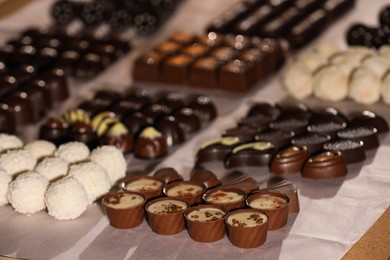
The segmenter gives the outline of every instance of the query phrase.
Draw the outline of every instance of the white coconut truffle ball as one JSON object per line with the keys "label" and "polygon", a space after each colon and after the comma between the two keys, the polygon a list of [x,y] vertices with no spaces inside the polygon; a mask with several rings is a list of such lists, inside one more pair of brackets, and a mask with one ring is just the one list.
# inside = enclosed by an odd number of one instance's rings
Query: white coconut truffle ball
{"label": "white coconut truffle ball", "polygon": [[3,133],[1,133],[0,136],[0,153],[10,149],[17,149],[22,147],[23,146],[23,142],[16,136]]}
{"label": "white coconut truffle ball", "polygon": [[80,142],[69,142],[64,144],[60,145],[55,153],[55,156],[60,157],[64,159],[70,163],[75,163],[87,160],[90,153],[89,149],[84,143]]}
{"label": "white coconut truffle ball", "polygon": [[63,159],[59,157],[46,157],[40,162],[39,162],[35,168],[35,171],[41,174],[51,181],[62,176],[64,176],[68,173],[69,167],[69,163]]}
{"label": "white coconut truffle ball", "polygon": [[350,75],[350,74],[353,70],[361,65],[363,57],[362,56],[358,54],[354,54],[353,52],[345,51],[346,52],[342,52],[338,53],[331,57],[330,62],[331,64],[339,66],[339,70],[340,68],[346,75]]}
{"label": "white coconut truffle ball", "polygon": [[390,45],[383,45],[379,48],[378,53],[381,57],[388,59],[389,61],[390,59]]}
{"label": "white coconut truffle ball", "polygon": [[304,64],[300,62],[296,62],[287,66],[282,77],[282,82],[287,91],[295,98],[299,99],[303,99],[311,95],[313,91],[313,76],[311,70]]}
{"label": "white coconut truffle ball", "polygon": [[82,184],[84,188],[87,193],[88,199],[88,203],[90,204],[98,198],[108,192],[111,186],[110,179],[106,171],[100,166],[94,162],[83,162],[83,163],[71,165],[68,175],[76,179]]}
{"label": "white coconut truffle ball", "polygon": [[348,76],[341,70],[339,66],[335,65],[330,65],[321,68],[314,76],[314,94],[319,98],[330,101],[338,101],[342,100],[347,97],[348,91]]}
{"label": "white coconut truffle ball", "polygon": [[119,180],[126,176],[127,164],[122,152],[114,146],[105,145],[107,146],[102,146],[95,149],[91,152],[90,159],[98,164],[105,169],[110,179],[112,185],[116,183]]}
{"label": "white coconut truffle ball", "polygon": [[12,178],[11,177],[8,173],[0,169],[0,206],[2,206],[8,203],[7,195],[8,187],[9,183],[10,183]]}
{"label": "white coconut truffle ball", "polygon": [[15,180],[10,183],[7,196],[10,203],[15,210],[15,211],[26,214],[32,214],[41,210],[45,208],[44,198],[47,187],[49,183],[47,179],[43,176],[35,172],[30,171],[25,173],[18,175]]}
{"label": "white coconut truffle ball", "polygon": [[54,153],[56,149],[56,146],[51,142],[44,140],[35,140],[25,145],[24,149],[28,151],[38,160],[48,156],[52,156]]}
{"label": "white coconut truffle ball", "polygon": [[383,100],[386,104],[390,104],[390,72],[388,72],[384,77],[382,82],[381,89],[381,95]]}
{"label": "white coconut truffle ball", "polygon": [[22,172],[26,171],[33,170],[37,162],[37,160],[27,151],[23,149],[18,149],[20,150],[11,150],[7,152],[0,155],[0,168],[4,169],[9,175],[13,176]]}
{"label": "white coconut truffle ball", "polygon": [[341,51],[340,50],[334,43],[326,41],[320,41],[322,42],[318,42],[313,48],[314,51],[319,53],[320,54],[324,57],[328,59],[333,55]]}
{"label": "white coconut truffle ball", "polygon": [[322,66],[327,64],[328,63],[328,59],[323,56],[319,53],[314,51],[309,51],[305,53],[304,53],[297,58],[298,61],[303,63],[304,64],[309,68],[311,72],[315,72],[316,70]]}
{"label": "white coconut truffle ball", "polygon": [[372,55],[368,57],[366,57],[363,61],[363,66],[368,69],[372,71],[380,78],[382,78],[385,74],[386,72],[390,70],[390,60],[377,55]]}
{"label": "white coconut truffle ball", "polygon": [[56,219],[61,220],[69,220],[77,218],[87,209],[88,203],[87,194],[82,184],[79,183],[75,178],[66,177],[58,180],[50,184],[46,192],[45,197],[45,203],[49,214]]}
{"label": "white coconut truffle ball", "polygon": [[349,97],[359,103],[366,104],[372,104],[380,100],[380,95],[381,81],[379,77],[370,70],[362,67],[353,71],[350,82],[349,91]]}

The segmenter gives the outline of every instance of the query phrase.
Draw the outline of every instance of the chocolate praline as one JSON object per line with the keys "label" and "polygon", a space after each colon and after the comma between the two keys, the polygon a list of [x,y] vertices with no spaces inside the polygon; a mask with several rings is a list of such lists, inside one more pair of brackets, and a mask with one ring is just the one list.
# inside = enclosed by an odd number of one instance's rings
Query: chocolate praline
{"label": "chocolate praline", "polygon": [[251,142],[253,143],[248,143],[237,146],[232,151],[227,157],[225,161],[225,165],[227,168],[244,167],[251,166],[256,167],[267,166],[269,163],[272,157],[275,152],[275,150],[272,144],[268,142]]}
{"label": "chocolate praline", "polygon": [[99,141],[98,137],[90,125],[82,122],[76,122],[75,124],[70,127],[70,131],[69,136],[71,140],[76,141],[82,142],[86,144],[90,150],[94,149],[100,144]]}
{"label": "chocolate praline", "polygon": [[331,137],[328,135],[316,134],[308,133],[306,134],[300,135],[295,137],[291,140],[291,144],[294,145],[304,147],[307,149],[310,154],[313,154],[321,150],[323,146],[323,144],[331,140]]}
{"label": "chocolate praline", "polygon": [[255,135],[261,132],[261,128],[256,128],[249,126],[237,126],[239,127],[232,128],[225,130],[222,134],[223,137],[235,136],[240,138],[243,142],[247,142],[255,140],[254,139]]}
{"label": "chocolate praline", "polygon": [[157,104],[164,106],[168,108],[169,113],[178,108],[184,106],[184,97],[181,95],[177,93],[165,93],[167,94],[163,94],[161,98],[157,100]]}
{"label": "chocolate praline", "polygon": [[272,144],[275,148],[275,150],[279,150],[279,149],[289,145],[291,141],[291,140],[294,136],[294,132],[285,132],[280,130],[276,130],[270,129],[259,133],[254,136],[255,141],[264,141],[272,143]]}
{"label": "chocolate praline", "polygon": [[309,133],[313,133],[329,135],[332,139],[337,137],[337,131],[344,129],[347,125],[345,122],[331,119],[327,120],[323,119],[324,120],[311,120],[311,123],[307,126],[307,130]]}
{"label": "chocolate praline", "polygon": [[280,106],[273,102],[259,102],[261,103],[256,103],[252,105],[247,113],[247,117],[250,117],[259,115],[264,115],[271,118],[271,120],[275,120],[280,116],[282,112],[282,108]]}
{"label": "chocolate praline", "polygon": [[188,104],[188,107],[192,109],[194,114],[197,115],[202,122],[208,122],[216,118],[217,114],[217,110],[214,104],[210,98],[206,96],[198,96]]}
{"label": "chocolate praline", "polygon": [[91,117],[105,110],[106,110],[106,103],[103,103],[99,100],[92,99],[94,100],[85,101],[78,105],[78,108],[83,110],[88,113]]}
{"label": "chocolate praline", "polygon": [[169,108],[163,105],[158,104],[154,103],[151,104],[145,107],[141,110],[142,114],[145,116],[146,120],[149,124],[153,124],[156,120],[157,119],[169,114]]}
{"label": "chocolate praline", "polygon": [[174,168],[166,167],[167,168],[162,168],[156,171],[153,175],[154,176],[161,178],[167,184],[171,182],[184,180],[183,179],[183,178]]}
{"label": "chocolate praline", "polygon": [[100,56],[98,53],[94,53],[90,52],[89,53],[83,54],[77,61],[75,68],[75,76],[79,78],[91,78],[95,76],[105,69],[109,64],[109,60],[105,57]]}
{"label": "chocolate praline", "polygon": [[302,169],[302,177],[306,178],[317,179],[327,179],[341,177],[347,175],[347,168],[345,163],[340,153],[338,152],[332,152],[326,151],[319,154],[313,156],[308,159]]}
{"label": "chocolate praline", "polygon": [[235,137],[231,136],[232,137],[224,137],[211,140],[203,144],[200,148],[197,153],[196,163],[199,165],[207,162],[224,161],[227,154],[231,152],[233,148],[242,143],[239,137]]}
{"label": "chocolate praline", "polygon": [[208,170],[196,170],[191,173],[191,178],[190,180],[194,181],[198,181],[203,183],[206,187],[207,189],[215,187],[220,185],[221,183],[221,182],[216,175],[212,172]]}
{"label": "chocolate praline", "polygon": [[54,118],[49,118],[41,127],[40,129],[39,136],[40,139],[47,140],[52,142],[58,146],[64,143],[69,141],[68,127],[69,126],[58,119]]}
{"label": "chocolate praline", "polygon": [[66,78],[65,75],[62,75],[55,72],[57,71],[48,71],[48,72],[38,76],[38,78],[35,82],[36,85],[43,88],[48,90],[50,94],[50,97],[53,103],[53,104],[57,104],[61,103],[65,100],[70,96],[68,83]]}
{"label": "chocolate praline", "polygon": [[13,95],[11,92],[8,96],[3,99],[2,104],[2,109],[7,110],[14,117],[16,126],[18,128],[22,127],[34,122],[34,115],[33,111],[32,104],[26,97],[18,95]]}
{"label": "chocolate praline", "polygon": [[162,133],[162,134],[166,140],[168,146],[173,146],[184,142],[185,140],[185,134],[181,127],[180,128],[179,123],[175,117],[173,116],[168,115],[158,119],[154,126],[158,131]]}
{"label": "chocolate praline", "polygon": [[191,108],[182,108],[178,110],[177,110],[173,113],[172,114],[176,119],[180,128],[182,129],[185,134],[189,134],[193,133],[197,131],[201,128],[201,124],[200,119],[196,116]]}
{"label": "chocolate praline", "polygon": [[147,121],[147,120],[143,113],[139,112],[135,112],[126,116],[122,119],[123,124],[124,123],[128,130],[133,136],[134,137],[138,136],[138,135],[142,129],[149,125],[150,125]]}
{"label": "chocolate praline", "polygon": [[271,183],[264,188],[260,189],[260,191],[266,191],[277,192],[285,194],[290,198],[290,204],[289,213],[298,213],[300,210],[299,200],[296,185],[293,183],[287,180],[281,180],[281,182],[280,179],[275,183]]}
{"label": "chocolate praline", "polygon": [[386,120],[381,116],[370,111],[365,110],[359,114],[355,115],[349,123],[348,125],[351,126],[368,126],[375,127],[377,130],[379,134],[384,133],[389,131],[389,126]]}
{"label": "chocolate praline", "polygon": [[290,116],[289,117],[285,116],[284,116],[275,121],[271,122],[269,125],[270,128],[275,130],[279,130],[283,131],[292,132],[296,135],[298,135],[302,134],[306,132],[306,128],[308,124],[308,120],[303,119]]}
{"label": "chocolate praline", "polygon": [[308,108],[305,104],[301,103],[297,103],[299,104],[289,105],[283,108],[282,115],[280,116],[285,117],[291,116],[295,118],[299,118],[305,120],[309,120],[314,114],[314,112]]}
{"label": "chocolate praline", "polygon": [[324,144],[323,147],[324,150],[334,152],[340,152],[346,164],[354,163],[362,161],[366,159],[365,151],[363,147],[363,142],[361,141],[352,140],[344,139],[341,139],[332,141],[329,142]]}
{"label": "chocolate praline", "polygon": [[379,141],[376,128],[368,126],[359,126],[355,127],[349,127],[341,130],[337,132],[337,137],[341,139],[346,139],[359,141],[363,141],[363,148],[366,150],[377,148],[379,145]]}
{"label": "chocolate praline", "polygon": [[111,90],[100,90],[95,93],[94,99],[100,100],[108,105],[109,105],[120,100],[122,98],[122,94],[118,92]]}
{"label": "chocolate praline", "polygon": [[146,159],[153,159],[160,158],[164,156],[168,153],[168,147],[164,138],[161,133],[156,130],[155,128],[151,127],[147,127],[142,130],[135,142],[134,149],[134,154],[137,158]]}
{"label": "chocolate praline", "polygon": [[0,132],[4,132],[10,134],[14,134],[16,131],[14,118],[12,116],[8,111],[2,109],[2,105],[0,102]]}
{"label": "chocolate praline", "polygon": [[310,154],[304,147],[295,146],[291,146],[282,150],[276,154],[272,160],[270,167],[270,171],[276,174],[287,174],[300,172],[305,161],[309,158]]}
{"label": "chocolate praline", "polygon": [[263,114],[256,114],[258,115],[247,117],[242,119],[237,122],[238,126],[247,126],[263,130],[269,129],[268,128],[269,123],[273,120],[268,116]]}
{"label": "chocolate praline", "polygon": [[133,148],[133,136],[131,132],[130,134],[128,130],[125,126],[125,125],[118,121],[110,126],[103,136],[101,143],[105,144],[106,145],[112,145],[119,149],[122,153],[126,154],[132,152]]}
{"label": "chocolate praline", "polygon": [[161,80],[161,65],[165,56],[155,51],[149,51],[144,53],[136,60],[134,64],[133,75],[135,80],[153,82],[157,82]]}

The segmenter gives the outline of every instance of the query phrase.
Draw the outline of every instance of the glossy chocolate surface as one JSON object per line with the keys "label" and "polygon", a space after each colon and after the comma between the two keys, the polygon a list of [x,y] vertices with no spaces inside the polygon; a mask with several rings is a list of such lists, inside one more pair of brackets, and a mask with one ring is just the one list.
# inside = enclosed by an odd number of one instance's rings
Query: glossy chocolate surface
{"label": "glossy chocolate surface", "polygon": [[303,167],[302,172],[302,177],[306,178],[317,179],[327,179],[341,177],[347,175],[347,168],[342,156],[339,152],[323,152],[313,156],[308,159]]}

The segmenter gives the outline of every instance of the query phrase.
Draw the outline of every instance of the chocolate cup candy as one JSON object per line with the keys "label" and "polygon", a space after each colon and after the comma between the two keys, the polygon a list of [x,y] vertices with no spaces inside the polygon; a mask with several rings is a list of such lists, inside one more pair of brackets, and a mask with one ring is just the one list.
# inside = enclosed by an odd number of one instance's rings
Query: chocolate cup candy
{"label": "chocolate cup candy", "polygon": [[379,145],[379,140],[377,134],[377,129],[373,127],[363,126],[360,126],[356,127],[349,127],[339,131],[337,133],[338,138],[342,139],[346,139],[359,141],[363,141],[363,148],[366,150],[377,148]]}
{"label": "chocolate cup candy", "polygon": [[183,178],[174,168],[170,168],[169,167],[165,168],[162,168],[156,171],[153,176],[155,176],[163,180],[164,180],[165,184],[167,184],[171,182],[184,180],[183,179]]}
{"label": "chocolate cup candy", "polygon": [[290,198],[290,202],[289,213],[298,213],[300,210],[299,199],[297,191],[295,184],[287,180],[282,180],[277,183],[260,190],[259,192],[263,192],[266,191],[271,192],[282,193],[286,195]]}
{"label": "chocolate cup candy", "polygon": [[[283,227],[287,224],[289,209],[290,200],[288,196],[284,194],[280,193],[270,192],[260,192],[250,196],[246,199],[246,203],[248,207],[260,210],[267,214],[269,218],[268,230],[275,230]],[[274,207],[270,207],[258,208],[252,204],[255,200],[264,198],[269,199],[274,197],[278,198],[284,201],[282,205],[278,205]]]}
{"label": "chocolate cup candy", "polygon": [[376,128],[378,132],[378,134],[388,132],[389,130],[389,126],[385,119],[381,116],[374,113],[375,112],[367,111],[368,110],[364,111],[360,114],[354,116],[348,125],[351,126],[371,126]]}
{"label": "chocolate cup candy", "polygon": [[[124,180],[120,185],[121,188],[126,191],[139,193],[145,196],[146,200],[148,200],[161,196],[164,183],[163,180],[158,177],[154,176],[133,176]],[[131,185],[137,185],[137,182],[140,182],[139,186],[135,186],[132,188],[128,186]],[[143,188],[142,186],[142,182],[145,182]]]}
{"label": "chocolate cup candy", "polygon": [[282,150],[275,155],[271,162],[270,169],[271,172],[277,174],[285,174],[296,173],[300,172],[305,161],[309,158],[310,154],[306,148],[297,146],[291,146]]}
{"label": "chocolate cup candy", "polygon": [[207,189],[215,187],[220,185],[221,183],[221,182],[218,178],[213,172],[206,170],[197,170],[193,172],[191,178],[192,181],[197,181],[201,182],[205,185]]}
{"label": "chocolate cup candy", "polygon": [[[188,232],[191,238],[196,241],[205,243],[217,241],[221,239],[225,236],[225,217],[228,213],[227,209],[220,205],[199,205],[194,207],[188,208],[184,213],[186,223]],[[206,210],[208,209],[215,210],[219,210],[223,212],[221,217],[217,219],[213,220],[208,220],[207,222],[201,221],[197,221],[194,215],[192,219],[189,215],[191,212],[198,211]]]}
{"label": "chocolate cup candy", "polygon": [[364,142],[360,141],[345,139],[339,139],[337,140],[331,141],[323,145],[324,150],[330,151],[333,152],[340,152],[346,164],[354,163],[362,161],[366,159],[365,151],[363,147],[363,143]]}
{"label": "chocolate cup candy", "polygon": [[307,133],[309,134],[305,134],[295,137],[291,140],[291,144],[296,146],[305,147],[307,151],[311,154],[313,154],[321,150],[324,143],[325,143],[331,139],[332,138],[328,135],[316,134]]}
{"label": "chocolate cup candy", "polygon": [[[145,209],[148,217],[148,221],[152,231],[158,234],[163,235],[173,235],[179,233],[185,229],[185,220],[183,216],[184,210],[190,206],[188,202],[185,199],[167,197],[163,197],[151,201],[146,204]],[[178,209],[171,213],[159,214],[154,213],[148,210],[151,205],[157,202],[166,201],[172,201],[177,201],[185,206],[186,208]]]}
{"label": "chocolate cup candy", "polygon": [[[140,194],[132,192],[122,191],[110,193],[103,197],[102,203],[105,208],[107,216],[109,220],[111,226],[122,229],[133,228],[139,225],[143,222],[144,216],[144,207],[146,200],[144,196]],[[141,198],[142,202],[129,207],[119,208],[114,208],[110,205],[112,200],[114,204],[115,203],[120,203],[120,197],[124,195],[134,195],[134,197]]]}
{"label": "chocolate cup candy", "polygon": [[272,156],[275,152],[275,150],[272,144],[268,142],[252,142],[235,147],[225,160],[225,167],[229,168],[251,166],[259,167],[260,166],[267,166],[271,160]]}
{"label": "chocolate cup candy", "polygon": [[[242,248],[252,248],[257,247],[265,243],[267,237],[268,225],[269,224],[268,217],[265,213],[259,210],[253,209],[239,209],[228,214],[225,219],[226,226],[229,239],[233,245]],[[265,221],[257,226],[250,227],[238,226],[234,226],[229,223],[229,219],[242,213],[244,214],[249,213],[253,216],[253,214],[263,216],[265,216]]]}
{"label": "chocolate cup candy", "polygon": [[[247,196],[246,192],[240,189],[236,188],[221,187],[217,187],[217,188],[212,189],[203,194],[202,198],[205,203],[216,205],[223,205],[227,210],[231,211],[236,209],[243,208],[245,204],[245,200]],[[242,196],[242,198],[238,200],[234,200],[230,201],[226,200],[229,195],[229,193],[234,193],[240,195],[238,196]],[[211,201],[209,198],[217,196],[220,200],[221,201]],[[224,192],[228,192],[227,196],[223,196],[223,194],[227,194]]]}
{"label": "chocolate cup candy", "polygon": [[[163,192],[165,196],[172,197],[178,197],[185,200],[189,202],[190,206],[191,205],[203,202],[202,201],[202,195],[206,189],[206,187],[202,182],[196,181],[178,181],[167,184],[163,189]],[[173,194],[172,195],[172,190],[175,189],[179,189],[177,188],[181,188],[182,190]],[[195,186],[199,189],[196,191],[194,191],[194,186]]]}
{"label": "chocolate cup candy", "polygon": [[347,173],[347,168],[345,163],[340,153],[341,152],[331,152],[327,151],[313,156],[307,160],[305,164],[302,169],[302,177],[306,178],[317,179],[327,179],[341,177],[345,176]]}

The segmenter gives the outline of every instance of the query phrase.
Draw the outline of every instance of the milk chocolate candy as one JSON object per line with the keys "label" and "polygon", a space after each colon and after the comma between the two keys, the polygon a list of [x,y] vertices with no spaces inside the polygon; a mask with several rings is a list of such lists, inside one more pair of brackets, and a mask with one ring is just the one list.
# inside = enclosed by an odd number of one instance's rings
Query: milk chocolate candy
{"label": "milk chocolate candy", "polygon": [[378,134],[384,133],[389,131],[389,127],[387,121],[381,116],[370,111],[365,110],[359,114],[355,115],[349,123],[348,125],[351,126],[369,126],[377,128]]}
{"label": "milk chocolate candy", "polygon": [[193,62],[193,59],[187,56],[183,55],[175,55],[166,59],[162,67],[162,79],[164,83],[179,85],[184,85],[188,83],[189,81],[189,71],[190,67]]}
{"label": "milk chocolate candy", "polygon": [[134,78],[135,80],[155,82],[161,80],[161,67],[162,61],[164,56],[162,54],[158,53],[155,51],[149,51],[144,53],[135,61],[133,71]]}
{"label": "milk chocolate candy", "polygon": [[258,75],[258,79],[261,80],[265,79],[272,71],[272,68],[266,67],[268,66],[267,62],[269,61],[270,57],[268,57],[272,54],[268,53],[256,48],[252,48],[244,51],[238,58],[246,62],[253,64],[255,70]]}
{"label": "milk chocolate candy", "polygon": [[197,60],[193,64],[190,69],[189,82],[190,85],[195,87],[202,88],[213,89],[217,87],[219,83],[218,74],[218,70],[222,64],[218,60],[212,57],[205,57]]}
{"label": "milk chocolate candy", "polygon": [[291,146],[282,150],[276,154],[272,160],[270,167],[270,171],[276,174],[286,174],[297,173],[301,171],[303,165],[310,155],[306,148],[297,146]]}
{"label": "milk chocolate candy", "polygon": [[361,141],[352,140],[344,139],[341,139],[332,141],[329,142],[324,144],[323,148],[327,151],[336,152],[340,152],[346,164],[349,164],[359,162],[365,160],[366,156],[365,154],[365,150],[363,147],[363,142]]}
{"label": "milk chocolate candy", "polygon": [[291,144],[296,146],[305,147],[305,148],[310,154],[314,154],[322,149],[324,143],[328,142],[331,138],[329,135],[325,135],[308,133],[309,134],[305,134],[294,137],[291,141]]}
{"label": "milk chocolate candy", "polygon": [[160,178],[161,179],[167,184],[171,182],[184,180],[183,179],[183,178],[174,168],[170,168],[169,167],[165,168],[162,168],[156,171],[153,175]]}
{"label": "milk chocolate candy", "polygon": [[213,49],[208,55],[216,59],[220,62],[222,63],[226,63],[228,61],[232,60],[237,57],[238,53],[238,51],[233,49],[233,48],[232,48],[224,46]]}
{"label": "milk chocolate candy", "polygon": [[272,144],[268,142],[251,142],[253,143],[248,143],[237,146],[232,151],[227,157],[224,165],[228,168],[243,167],[250,166],[259,167],[268,165],[272,157],[275,152],[275,150]]}
{"label": "milk chocolate candy", "polygon": [[259,185],[255,179],[245,174],[240,171],[233,171],[226,175],[222,178],[222,184],[221,188],[236,188],[242,190],[246,193],[248,194],[255,191],[259,189]]}
{"label": "milk chocolate candy", "polygon": [[206,170],[196,170],[192,172],[190,181],[191,180],[194,181],[198,181],[203,183],[206,187],[208,189],[218,186],[222,183],[221,182],[218,178],[213,172]]}
{"label": "milk chocolate candy", "polygon": [[164,183],[163,180],[158,177],[154,176],[132,176],[127,178],[121,182],[120,186],[122,189],[127,191],[139,193],[143,195],[148,200],[161,196]]}
{"label": "milk chocolate candy", "polygon": [[248,49],[252,44],[251,43],[251,38],[242,35],[228,34],[225,37],[225,45],[234,49],[241,51]]}
{"label": "milk chocolate candy", "polygon": [[194,45],[186,47],[182,49],[182,53],[191,57],[195,59],[197,59],[203,56],[205,56],[208,51],[208,48],[202,45],[198,44],[196,45]]}
{"label": "milk chocolate candy", "polygon": [[340,130],[337,134],[338,138],[345,139],[360,141],[363,141],[363,147],[366,151],[367,150],[379,147],[379,140],[377,134],[377,129],[373,127],[365,126],[359,126],[357,127],[350,127]]}
{"label": "milk chocolate candy", "polygon": [[241,189],[235,188],[220,187],[216,187],[204,193],[202,197],[205,203],[207,203],[215,205],[222,205],[227,209],[230,211],[244,207],[246,196],[247,198],[247,193]]}
{"label": "milk chocolate candy", "polygon": [[209,48],[213,48],[221,46],[224,42],[224,38],[223,34],[218,34],[214,32],[210,32],[205,35],[199,37],[198,41],[199,43],[204,45]]}
{"label": "milk chocolate candy", "polygon": [[171,56],[177,53],[182,46],[180,44],[173,42],[166,41],[168,42],[163,42],[157,45],[154,49],[157,52],[162,55],[167,56]]}
{"label": "milk chocolate candy", "polygon": [[338,152],[331,152],[327,151],[313,156],[308,159],[302,169],[302,177],[306,178],[317,179],[327,179],[341,177],[345,176],[347,173],[347,168],[345,163],[340,153]]}
{"label": "milk chocolate candy", "polygon": [[171,197],[178,197],[187,201],[192,205],[197,204],[202,202],[202,194],[206,191],[206,186],[202,183],[203,182],[190,180],[191,181],[180,181],[172,182],[164,186],[163,192],[166,196]]}
{"label": "milk chocolate candy", "polygon": [[224,161],[227,154],[231,152],[233,148],[242,143],[242,141],[238,138],[240,137],[221,137],[223,138],[219,138],[212,140],[211,140],[203,144],[197,153],[196,163],[198,164],[202,164],[207,162]]}
{"label": "milk chocolate candy", "polygon": [[279,149],[287,146],[290,144],[291,140],[294,136],[294,132],[285,132],[280,130],[276,130],[270,129],[259,133],[255,135],[254,139],[257,141],[261,141],[270,142],[275,148],[275,150],[279,150]]}
{"label": "milk chocolate candy", "polygon": [[176,32],[172,34],[169,39],[171,41],[177,43],[181,45],[189,45],[196,41],[196,36],[191,33],[181,32]]}

